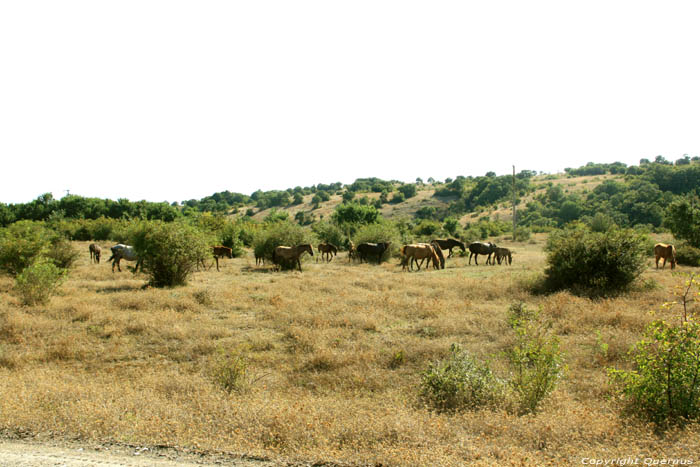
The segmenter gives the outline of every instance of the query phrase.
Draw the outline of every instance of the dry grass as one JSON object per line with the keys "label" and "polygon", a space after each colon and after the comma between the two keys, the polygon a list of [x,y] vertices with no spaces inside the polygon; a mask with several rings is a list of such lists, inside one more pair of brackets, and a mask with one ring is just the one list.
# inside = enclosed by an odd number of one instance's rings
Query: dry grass
{"label": "dry grass", "polygon": [[[467,266],[467,258],[450,259],[446,270],[403,274],[397,265],[349,265],[344,255],[329,264],[306,263],[303,272],[270,273],[256,268],[251,257],[224,261],[221,271],[198,272],[188,286],[174,289],[143,288],[145,276],[113,273],[108,265],[90,265],[85,242],[77,246],[86,253],[58,296],[44,307],[23,307],[11,294],[11,280],[0,277],[0,388],[5,395],[0,401],[0,429],[75,439],[188,447],[291,459],[405,465],[436,465],[526,463],[558,465],[594,456],[693,457],[700,449],[699,426],[657,436],[649,426],[621,417],[609,397],[605,367],[623,364],[623,357],[659,305],[670,298],[673,286],[681,280],[650,266],[643,279],[657,281],[658,288],[639,290],[615,299],[592,301],[562,293],[549,296],[530,296],[525,285],[544,270],[543,238],[535,236],[531,242],[514,245],[514,266]],[[423,409],[416,398],[421,374],[429,361],[446,356],[453,341],[480,357],[497,357],[511,340],[505,320],[508,305],[522,300],[552,319],[567,356],[568,376],[538,414],[521,418],[497,411],[442,415]],[[210,374],[222,351],[242,356],[248,360],[247,391],[229,393],[217,386]],[[602,353],[600,343],[608,343],[608,352]]]}

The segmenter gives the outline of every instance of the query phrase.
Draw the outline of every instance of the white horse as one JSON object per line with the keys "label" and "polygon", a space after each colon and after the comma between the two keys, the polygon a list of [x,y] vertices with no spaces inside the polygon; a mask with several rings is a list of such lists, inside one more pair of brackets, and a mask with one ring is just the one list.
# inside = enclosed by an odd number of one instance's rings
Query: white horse
{"label": "white horse", "polygon": [[111,246],[112,256],[107,260],[112,262],[112,270],[114,273],[114,267],[116,263],[119,272],[121,272],[120,261],[123,259],[127,261],[136,261],[137,263],[135,268],[133,272],[136,273],[140,265],[142,265],[142,261],[139,259],[137,254],[133,246],[122,244],[118,244],[112,247]]}

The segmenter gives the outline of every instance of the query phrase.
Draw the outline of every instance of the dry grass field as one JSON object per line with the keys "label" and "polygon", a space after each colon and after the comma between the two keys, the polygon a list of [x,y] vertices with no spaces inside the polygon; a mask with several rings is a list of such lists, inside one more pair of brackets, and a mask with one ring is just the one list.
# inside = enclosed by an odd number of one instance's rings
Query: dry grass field
{"label": "dry grass field", "polygon": [[[146,276],[112,272],[108,264],[90,265],[86,243],[75,243],[84,254],[58,295],[45,307],[25,307],[13,296],[11,278],[0,277],[0,415],[0,429],[7,434],[27,434],[64,439],[156,445],[261,456],[278,460],[401,465],[546,465],[579,464],[584,457],[612,458],[630,456],[695,459],[700,451],[699,426],[655,435],[652,427],[620,415],[607,382],[606,367],[624,365],[625,352],[640,336],[653,311],[671,316],[659,306],[670,299],[683,278],[653,268],[653,257],[643,278],[648,285],[619,298],[594,301],[564,293],[533,297],[526,286],[544,269],[543,237],[535,236],[532,242],[511,245],[515,252],[513,266],[467,266],[467,258],[449,259],[445,270],[402,273],[397,261],[381,265],[349,264],[344,252],[329,264],[303,262],[304,272],[273,272],[255,266],[253,256],[224,261],[221,273],[215,268],[195,274],[187,287],[171,289],[144,288]],[[446,357],[453,342],[503,369],[501,353],[514,339],[505,319],[510,304],[519,301],[541,309],[560,338],[568,367],[565,378],[537,414],[520,417],[503,412],[481,411],[439,415],[421,406],[418,396],[420,374],[432,360]],[[212,376],[224,357],[247,361],[246,388],[226,393]]]}

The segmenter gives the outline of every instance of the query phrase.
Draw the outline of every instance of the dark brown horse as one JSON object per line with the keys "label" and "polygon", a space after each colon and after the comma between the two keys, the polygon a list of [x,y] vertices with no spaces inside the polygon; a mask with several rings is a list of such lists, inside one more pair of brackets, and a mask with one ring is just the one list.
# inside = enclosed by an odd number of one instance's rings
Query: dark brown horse
{"label": "dark brown horse", "polygon": [[471,242],[468,247],[470,251],[469,264],[471,264],[471,260],[473,255],[475,262],[475,264],[478,265],[478,255],[488,255],[487,259],[486,264],[490,264],[491,256],[494,252],[497,247],[495,243],[490,242],[486,243],[482,242]]}
{"label": "dark brown horse", "polygon": [[453,248],[458,247],[464,252],[466,252],[466,248],[464,243],[460,241],[455,239],[450,238],[448,239],[433,239],[430,243],[437,243],[442,250],[449,249],[448,259],[453,256]]}
{"label": "dark brown horse", "polygon": [[217,270],[219,272],[219,258],[225,258],[223,257],[233,258],[232,252],[232,248],[224,246],[213,246],[212,249],[214,258],[216,262]]}
{"label": "dark brown horse", "polygon": [[375,258],[379,264],[383,255],[386,250],[390,248],[391,242],[373,243],[366,242],[358,245],[356,249],[358,258],[360,259],[360,262],[369,261],[369,258]]}
{"label": "dark brown horse", "polygon": [[496,247],[494,251],[495,261],[500,265],[503,261],[505,265],[512,265],[512,253],[508,248]]}
{"label": "dark brown horse", "polygon": [[272,260],[274,264],[281,266],[284,261],[288,264],[292,263],[292,264],[296,263],[300,272],[302,271],[300,262],[300,258],[303,253],[307,252],[313,257],[313,250],[311,244],[302,244],[294,247],[279,246],[274,249],[272,256]]}
{"label": "dark brown horse", "polygon": [[98,244],[91,243],[89,246],[90,257],[91,259],[91,263],[94,262],[98,264],[100,263],[101,253],[101,248]]}
{"label": "dark brown horse", "polygon": [[656,266],[657,270],[659,265],[659,260],[663,258],[663,262],[662,269],[664,269],[667,260],[670,260],[671,264],[671,269],[674,269],[676,264],[676,251],[674,245],[661,243],[657,243],[654,248]]}
{"label": "dark brown horse", "polygon": [[[333,258],[333,256],[337,255],[338,248],[334,245],[329,243],[320,243],[317,248],[320,253],[321,260],[324,260],[324,256],[329,263]],[[316,260],[318,262],[318,256]]]}

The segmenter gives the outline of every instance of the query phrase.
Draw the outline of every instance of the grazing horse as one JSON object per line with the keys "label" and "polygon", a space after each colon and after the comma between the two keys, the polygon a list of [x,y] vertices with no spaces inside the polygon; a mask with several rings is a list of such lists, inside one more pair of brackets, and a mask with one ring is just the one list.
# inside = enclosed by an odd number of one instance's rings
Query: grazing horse
{"label": "grazing horse", "polygon": [[487,259],[486,264],[490,264],[491,256],[497,246],[495,243],[490,242],[486,243],[482,242],[471,242],[468,247],[470,251],[469,264],[471,264],[472,255],[475,260],[475,264],[478,265],[478,254],[488,255]]}
{"label": "grazing horse", "polygon": [[[337,255],[338,248],[334,245],[329,243],[320,243],[317,248],[320,253],[321,260],[324,260],[324,255],[329,263],[332,260],[333,256]],[[318,256],[316,260],[318,263]]]}
{"label": "grazing horse", "polygon": [[264,265],[265,261],[265,258],[263,254],[262,253],[254,252],[256,262],[256,266],[260,265]]}
{"label": "grazing horse", "polygon": [[217,270],[219,272],[219,258],[225,258],[223,257],[233,258],[232,252],[232,248],[224,246],[213,246],[212,248],[213,256],[216,262]]}
{"label": "grazing horse", "polygon": [[505,265],[512,265],[512,253],[508,248],[496,247],[494,250],[495,259],[500,266],[503,260]]}
{"label": "grazing horse", "polygon": [[112,273],[114,270],[115,262],[117,266],[120,273],[121,272],[120,261],[123,259],[127,261],[136,261],[136,265],[133,271],[134,275],[138,270],[139,266],[142,266],[142,260],[138,258],[138,256],[133,246],[126,245],[122,244],[118,244],[110,248],[112,252],[112,256],[107,260],[112,262]]}
{"label": "grazing horse", "polygon": [[360,259],[360,262],[365,261],[369,261],[369,257],[377,257],[377,263],[381,263],[381,258],[384,253],[390,246],[392,242],[374,243],[369,243],[365,242],[358,245],[356,249],[358,258]]}
{"label": "grazing horse", "polygon": [[356,258],[357,254],[356,247],[352,241],[348,239],[348,262],[350,262],[354,259]]}
{"label": "grazing horse", "polygon": [[422,243],[418,244],[413,244],[405,245],[401,250],[401,254],[407,259],[401,262],[405,270],[408,262],[407,260],[410,258],[410,268],[412,271],[414,261],[416,262],[419,271],[421,269],[422,261],[425,259],[432,260],[434,268],[439,269],[441,264],[433,246],[429,244]]}
{"label": "grazing horse", "polygon": [[435,241],[431,241],[431,245],[434,249],[437,256],[440,262],[440,269],[445,269],[445,258],[443,254],[442,249],[439,244]]}
{"label": "grazing horse", "polygon": [[460,241],[455,239],[450,238],[448,239],[433,239],[430,243],[437,243],[440,249],[449,249],[448,259],[453,256],[453,247],[459,247],[464,252],[466,252],[466,248],[464,243]]}
{"label": "grazing horse", "polygon": [[671,269],[674,269],[676,264],[676,250],[674,245],[661,243],[657,243],[654,247],[655,260],[657,270],[659,266],[659,260],[663,257],[663,262],[662,269],[664,269],[667,260],[670,260],[671,264]]}
{"label": "grazing horse", "polygon": [[91,261],[91,264],[93,261],[98,264],[100,263],[101,253],[101,247],[96,244],[92,243],[89,245],[89,249]]}
{"label": "grazing horse", "polygon": [[293,247],[279,246],[274,249],[272,256],[273,263],[281,266],[282,261],[296,263],[298,266],[300,272],[302,271],[300,262],[300,258],[303,253],[307,252],[313,257],[313,250],[311,244],[303,244]]}

